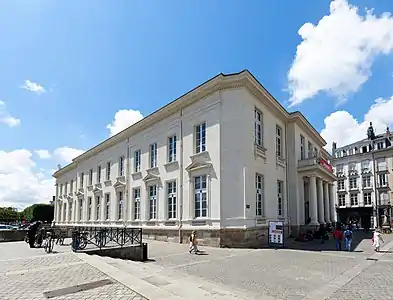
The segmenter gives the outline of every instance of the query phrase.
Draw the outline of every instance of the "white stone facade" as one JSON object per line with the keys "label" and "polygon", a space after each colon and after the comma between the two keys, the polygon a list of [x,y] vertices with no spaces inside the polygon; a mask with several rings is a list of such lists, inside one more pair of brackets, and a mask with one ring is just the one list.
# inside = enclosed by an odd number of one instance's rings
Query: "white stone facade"
{"label": "white stone facade", "polygon": [[[237,74],[219,75],[139,122],[74,159],[72,163],[53,174],[57,181],[57,192],[55,206],[55,223],[65,225],[124,226],[139,227],[157,230],[200,230],[266,228],[268,220],[282,219],[292,228],[304,225],[309,218],[314,225],[335,220],[332,184],[336,178],[330,169],[328,153],[322,148],[326,143],[300,113],[288,113],[260,84],[247,70]],[[110,175],[106,172],[110,162]],[[74,186],[70,191],[71,180]]]}

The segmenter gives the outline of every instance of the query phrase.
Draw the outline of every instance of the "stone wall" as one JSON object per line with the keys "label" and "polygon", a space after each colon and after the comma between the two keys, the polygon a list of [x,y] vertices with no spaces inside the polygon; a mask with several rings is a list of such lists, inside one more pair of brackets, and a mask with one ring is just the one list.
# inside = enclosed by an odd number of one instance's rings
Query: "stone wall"
{"label": "stone wall", "polygon": [[[242,229],[218,229],[214,230],[202,229],[197,230],[198,244],[203,246],[237,248],[263,248],[268,246],[268,229],[266,225],[265,227]],[[169,242],[184,243],[189,243],[189,237],[191,234],[192,230],[182,230],[179,238],[179,230],[161,229],[147,229],[143,228],[143,240],[153,240]],[[285,239],[288,239],[288,227],[285,227]]]}
{"label": "stone wall", "polygon": [[0,242],[6,242],[23,241],[26,235],[27,231],[23,230],[1,230],[0,233]]}

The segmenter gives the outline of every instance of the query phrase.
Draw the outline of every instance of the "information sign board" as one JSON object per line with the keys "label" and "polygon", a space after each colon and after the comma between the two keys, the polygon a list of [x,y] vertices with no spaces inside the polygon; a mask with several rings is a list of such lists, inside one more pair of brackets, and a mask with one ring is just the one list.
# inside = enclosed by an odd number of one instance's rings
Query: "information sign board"
{"label": "information sign board", "polygon": [[269,246],[276,247],[284,247],[284,222],[282,221],[269,221],[268,226],[268,230]]}

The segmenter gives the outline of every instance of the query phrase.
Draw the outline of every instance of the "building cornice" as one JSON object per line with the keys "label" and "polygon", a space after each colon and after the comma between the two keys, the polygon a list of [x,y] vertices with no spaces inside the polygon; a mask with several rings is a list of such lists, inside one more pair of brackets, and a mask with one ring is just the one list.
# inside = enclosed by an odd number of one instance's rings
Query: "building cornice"
{"label": "building cornice", "polygon": [[267,100],[263,102],[280,118],[287,122],[296,122],[303,130],[316,139],[321,147],[325,146],[326,142],[300,112],[288,113],[284,107],[274,98],[247,69],[238,73],[230,74],[226,75],[221,73],[191,90],[173,101],[134,124],[90,149],[74,159],[72,163],[54,173],[53,176],[56,178],[76,167],[77,164],[88,159],[97,154],[117,144],[126,140],[139,132],[172,115],[192,104],[218,91],[223,90],[245,87],[259,99],[262,97]]}

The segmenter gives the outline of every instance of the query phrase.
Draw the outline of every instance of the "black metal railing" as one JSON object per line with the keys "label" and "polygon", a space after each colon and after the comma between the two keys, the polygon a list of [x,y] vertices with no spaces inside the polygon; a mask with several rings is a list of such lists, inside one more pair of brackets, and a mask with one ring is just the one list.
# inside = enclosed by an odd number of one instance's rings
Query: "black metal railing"
{"label": "black metal railing", "polygon": [[91,248],[97,248],[101,249],[105,247],[119,247],[135,245],[142,245],[142,228],[134,228],[90,227],[75,227],[72,233],[72,244],[71,244],[73,251],[84,250],[89,244]]}

